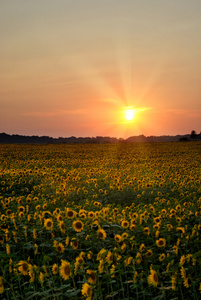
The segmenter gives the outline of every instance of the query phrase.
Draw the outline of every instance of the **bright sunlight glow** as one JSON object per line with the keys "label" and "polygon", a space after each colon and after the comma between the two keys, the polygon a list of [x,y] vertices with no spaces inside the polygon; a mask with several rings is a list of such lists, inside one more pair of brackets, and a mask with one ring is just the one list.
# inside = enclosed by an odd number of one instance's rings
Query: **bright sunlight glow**
{"label": "bright sunlight glow", "polygon": [[135,115],[135,113],[134,109],[128,108],[125,110],[125,116],[128,121],[134,120],[133,119]]}

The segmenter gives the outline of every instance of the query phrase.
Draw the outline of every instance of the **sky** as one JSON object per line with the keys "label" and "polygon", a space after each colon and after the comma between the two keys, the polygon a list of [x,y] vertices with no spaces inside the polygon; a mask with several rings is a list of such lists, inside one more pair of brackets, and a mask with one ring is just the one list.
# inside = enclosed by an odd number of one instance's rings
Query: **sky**
{"label": "sky", "polygon": [[[0,133],[61,137],[86,137],[105,136],[125,138],[142,134],[149,136],[187,134],[194,130],[199,134],[201,127],[201,0],[177,0],[79,0],[8,0],[0,2]],[[134,112],[134,118],[127,121],[125,113],[129,106]]]}

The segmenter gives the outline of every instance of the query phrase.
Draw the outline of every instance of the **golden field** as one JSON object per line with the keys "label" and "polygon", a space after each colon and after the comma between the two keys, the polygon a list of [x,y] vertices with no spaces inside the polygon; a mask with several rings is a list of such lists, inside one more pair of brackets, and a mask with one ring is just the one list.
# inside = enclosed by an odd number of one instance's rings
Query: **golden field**
{"label": "golden field", "polygon": [[176,143],[151,143],[83,145],[0,145],[0,299],[123,299],[196,299],[200,299],[201,287],[201,171],[201,142]]}

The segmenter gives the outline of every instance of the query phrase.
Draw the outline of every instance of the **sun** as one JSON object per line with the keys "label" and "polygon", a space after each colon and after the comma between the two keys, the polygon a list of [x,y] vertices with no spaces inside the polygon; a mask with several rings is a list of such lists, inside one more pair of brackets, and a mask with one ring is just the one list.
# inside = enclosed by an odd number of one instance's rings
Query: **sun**
{"label": "sun", "polygon": [[134,119],[135,115],[135,110],[131,108],[126,108],[125,113],[125,117],[127,121],[130,121]]}

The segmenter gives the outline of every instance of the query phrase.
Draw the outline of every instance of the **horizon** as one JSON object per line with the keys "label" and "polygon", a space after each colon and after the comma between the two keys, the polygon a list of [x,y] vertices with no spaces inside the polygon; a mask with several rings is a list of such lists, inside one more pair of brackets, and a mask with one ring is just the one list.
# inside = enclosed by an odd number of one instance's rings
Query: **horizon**
{"label": "horizon", "polygon": [[9,0],[2,3],[0,14],[2,25],[0,32],[1,43],[0,54],[0,129],[8,134],[48,136],[55,138],[66,136],[90,137],[97,136],[112,136],[125,139],[131,136],[163,136],[185,135],[190,128],[200,133],[201,107],[201,43],[198,38],[201,32],[201,2],[197,0],[190,2],[186,0],[170,1],[123,1],[116,0],[96,2],[91,0],[81,1],[48,0],[31,2],[24,0]]}
{"label": "horizon", "polygon": [[[191,133],[182,134],[170,135],[165,135],[163,134],[158,136],[154,135],[149,135],[147,136],[143,134],[136,135],[130,136],[126,138],[119,137],[113,136],[101,136],[97,135],[93,136],[63,136],[55,137],[47,135],[24,135],[16,133],[11,134],[4,132],[0,132],[0,135],[5,134],[5,135],[14,136],[22,136],[26,138],[27,137],[40,137],[38,138],[46,137],[55,139],[59,139],[59,138],[63,139],[76,138],[76,139],[83,138],[88,138],[92,139],[101,138],[120,139],[124,139],[125,140],[133,137],[137,138],[138,137],[143,137],[148,138],[152,137],[156,138],[167,137],[188,136],[192,135],[191,134]],[[198,134],[198,132],[194,132],[198,135],[200,135],[201,134],[201,130]]]}

